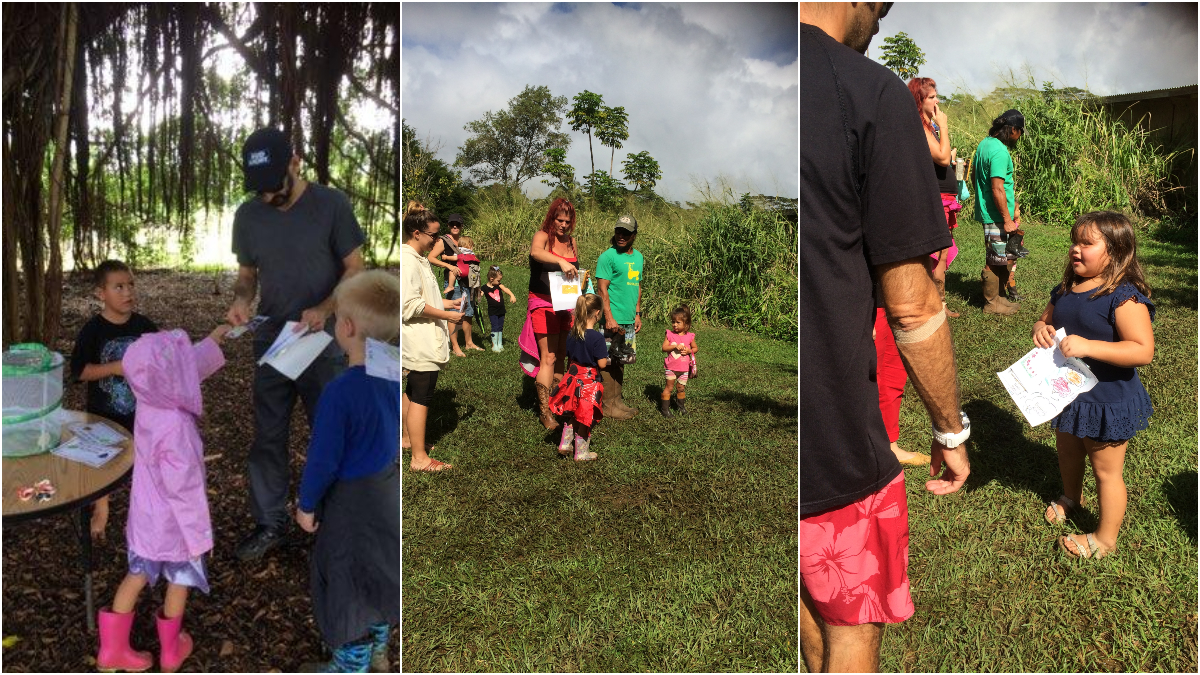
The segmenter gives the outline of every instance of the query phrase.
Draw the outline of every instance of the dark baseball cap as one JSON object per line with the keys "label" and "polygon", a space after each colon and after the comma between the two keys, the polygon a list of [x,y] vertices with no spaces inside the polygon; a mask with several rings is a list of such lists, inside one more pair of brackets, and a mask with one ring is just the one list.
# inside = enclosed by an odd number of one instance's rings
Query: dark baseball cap
{"label": "dark baseball cap", "polygon": [[1025,119],[1022,113],[1015,109],[1009,109],[1000,115],[998,119],[1004,123],[1022,131],[1023,133],[1025,130]]}
{"label": "dark baseball cap", "polygon": [[453,224],[457,223],[461,226],[464,222],[462,215],[456,213],[448,215],[447,224]]}
{"label": "dark baseball cap", "polygon": [[637,233],[637,221],[632,215],[622,214],[617,218],[617,222],[614,226],[614,230],[619,229],[623,229],[633,233]]}
{"label": "dark baseball cap", "polygon": [[272,128],[261,128],[252,133],[243,144],[242,153],[242,167],[244,175],[244,189],[259,193],[268,192],[275,192],[282,189],[284,180],[293,152],[289,140],[282,131]]}

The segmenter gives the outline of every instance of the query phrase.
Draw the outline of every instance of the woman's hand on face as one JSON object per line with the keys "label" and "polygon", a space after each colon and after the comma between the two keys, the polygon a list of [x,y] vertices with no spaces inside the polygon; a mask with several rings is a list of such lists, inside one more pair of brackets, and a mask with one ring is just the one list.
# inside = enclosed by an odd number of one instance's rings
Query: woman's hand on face
{"label": "woman's hand on face", "polygon": [[947,127],[948,119],[946,115],[942,110],[938,104],[935,103],[933,117],[939,128],[945,129]]}
{"label": "woman's hand on face", "polygon": [[577,272],[576,268],[570,263],[564,260],[559,260],[560,269],[565,280],[572,280],[576,278]]}

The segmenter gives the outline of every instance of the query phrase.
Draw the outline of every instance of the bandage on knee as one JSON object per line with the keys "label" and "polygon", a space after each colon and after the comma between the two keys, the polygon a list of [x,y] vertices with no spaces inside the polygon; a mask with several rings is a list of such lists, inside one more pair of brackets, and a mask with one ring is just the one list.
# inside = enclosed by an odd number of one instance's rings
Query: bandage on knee
{"label": "bandage on knee", "polygon": [[911,331],[893,330],[896,344],[910,344],[920,342],[928,338],[937,331],[946,320],[945,308],[944,308],[920,326]]}

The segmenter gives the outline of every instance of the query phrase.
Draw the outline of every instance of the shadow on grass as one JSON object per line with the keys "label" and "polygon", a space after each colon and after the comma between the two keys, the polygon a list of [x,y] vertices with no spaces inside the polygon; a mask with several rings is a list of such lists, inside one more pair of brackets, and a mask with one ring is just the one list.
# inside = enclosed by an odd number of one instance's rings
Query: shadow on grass
{"label": "shadow on grass", "polygon": [[443,389],[437,389],[433,393],[429,408],[430,412],[427,422],[426,441],[430,443],[436,443],[441,437],[454,431],[460,423],[470,420],[474,415],[476,408],[473,404],[461,404],[456,402],[457,392],[453,390]]}
{"label": "shadow on grass", "polygon": [[968,304],[972,306],[982,306],[983,302],[982,290],[979,279],[979,272],[976,270],[974,278],[960,271],[947,270],[945,282],[947,295],[952,293],[961,297]]}
{"label": "shadow on grass", "polygon": [[1031,491],[1039,495],[1047,504],[1063,491],[1056,450],[1051,446],[1031,441],[1026,437],[1024,420],[986,400],[972,400],[962,407],[971,420],[971,471],[965,489],[972,490],[994,480],[1013,489]]}
{"label": "shadow on grass", "polygon": [[1190,470],[1174,475],[1163,482],[1163,491],[1176,518],[1179,526],[1188,537],[1194,547],[1197,543],[1197,470]]}
{"label": "shadow on grass", "polygon": [[710,396],[715,400],[737,404],[745,412],[764,412],[774,417],[797,418],[797,407],[795,402],[783,402],[763,396],[747,394],[725,389],[714,393]]}

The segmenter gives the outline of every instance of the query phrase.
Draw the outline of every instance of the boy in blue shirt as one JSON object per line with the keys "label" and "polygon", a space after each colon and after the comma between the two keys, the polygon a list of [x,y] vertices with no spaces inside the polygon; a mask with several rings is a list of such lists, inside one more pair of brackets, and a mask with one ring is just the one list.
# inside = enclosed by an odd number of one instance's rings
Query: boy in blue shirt
{"label": "boy in blue shirt", "polygon": [[319,667],[325,672],[366,672],[369,661],[372,671],[387,672],[387,645],[391,625],[399,621],[400,591],[400,486],[396,466],[399,449],[401,400],[400,383],[367,375],[365,367],[366,338],[394,343],[401,331],[401,280],[381,270],[360,273],[340,283],[334,293],[337,343],[348,354],[348,370],[325,386],[319,401],[301,484],[296,520],[303,530],[317,534],[310,561],[310,585],[317,624],[326,643],[333,649],[333,660]]}

